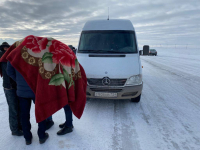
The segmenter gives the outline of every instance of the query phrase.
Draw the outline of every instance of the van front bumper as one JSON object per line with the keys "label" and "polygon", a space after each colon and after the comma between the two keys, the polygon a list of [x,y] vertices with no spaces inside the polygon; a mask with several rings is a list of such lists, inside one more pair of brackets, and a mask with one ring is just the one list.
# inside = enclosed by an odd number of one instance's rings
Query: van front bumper
{"label": "van front bumper", "polygon": [[[86,91],[87,97],[88,98],[92,98],[109,99],[129,99],[138,97],[141,93],[142,92],[143,84],[143,83],[140,85],[132,86],[116,87],[106,87],[92,86],[88,85],[87,88],[87,93]],[[105,96],[101,97],[103,96],[95,96],[95,93],[111,93],[111,94],[115,93],[116,94],[117,92],[117,96],[115,97]]]}

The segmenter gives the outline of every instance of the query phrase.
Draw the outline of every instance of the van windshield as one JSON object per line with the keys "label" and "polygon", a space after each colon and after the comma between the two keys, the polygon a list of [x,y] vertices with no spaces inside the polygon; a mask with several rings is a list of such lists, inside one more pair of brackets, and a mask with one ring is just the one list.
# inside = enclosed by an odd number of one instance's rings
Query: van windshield
{"label": "van windshield", "polygon": [[137,53],[137,48],[135,36],[135,32],[133,31],[125,31],[114,30],[110,31],[83,31],[81,35],[81,39],[80,40],[78,53]]}

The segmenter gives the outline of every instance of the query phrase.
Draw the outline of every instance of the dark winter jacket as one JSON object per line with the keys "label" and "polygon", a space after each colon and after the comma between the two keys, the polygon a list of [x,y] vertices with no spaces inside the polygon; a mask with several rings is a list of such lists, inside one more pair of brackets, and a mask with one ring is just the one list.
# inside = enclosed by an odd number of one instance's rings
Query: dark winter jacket
{"label": "dark winter jacket", "polygon": [[23,77],[10,63],[9,61],[7,64],[7,73],[15,82],[16,80],[17,86],[17,96],[25,98],[35,98],[35,95],[27,83]]}
{"label": "dark winter jacket", "polygon": [[[7,67],[7,63],[5,62],[1,62],[0,65],[1,69],[0,67],[2,73],[3,79],[3,87],[7,89],[11,89],[16,88],[16,84],[15,81],[13,81],[7,74],[7,70],[6,72]],[[0,49],[0,59],[2,57],[5,52],[3,49]]]}

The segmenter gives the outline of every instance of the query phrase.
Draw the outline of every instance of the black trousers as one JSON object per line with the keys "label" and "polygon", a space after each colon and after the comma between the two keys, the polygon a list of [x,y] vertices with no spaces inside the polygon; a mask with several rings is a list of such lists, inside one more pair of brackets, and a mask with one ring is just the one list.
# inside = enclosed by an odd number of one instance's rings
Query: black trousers
{"label": "black trousers", "polygon": [[72,121],[73,121],[71,108],[69,107],[71,106],[67,105],[63,107],[64,109],[66,119],[65,124],[65,126],[70,127],[72,127],[73,126]]}
{"label": "black trousers", "polygon": [[10,129],[12,132],[16,132],[20,130],[20,125],[21,127],[20,120],[20,113],[19,100],[16,94],[16,89],[5,89],[4,87],[4,91],[8,105],[9,113],[9,121]]}
{"label": "black trousers", "polygon": [[[25,98],[19,97],[20,103],[21,119],[22,129],[24,134],[24,138],[27,140],[30,140],[32,138],[32,134],[30,130],[31,130],[30,117],[30,112],[32,99],[30,98]],[[39,139],[41,139],[45,138],[46,122],[46,120],[43,121],[39,123],[38,124],[38,133]],[[34,98],[33,101],[35,100]]]}

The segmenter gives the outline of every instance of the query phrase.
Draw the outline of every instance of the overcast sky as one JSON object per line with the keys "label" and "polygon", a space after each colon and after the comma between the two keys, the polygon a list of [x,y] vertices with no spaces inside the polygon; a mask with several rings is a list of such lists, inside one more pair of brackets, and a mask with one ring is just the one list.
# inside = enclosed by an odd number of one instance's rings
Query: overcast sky
{"label": "overcast sky", "polygon": [[69,45],[71,44],[77,47],[82,27],[87,20],[100,19],[107,19],[108,6],[110,10],[110,19],[129,19],[134,25],[138,39],[139,46],[146,44],[153,45],[187,45],[185,44],[194,45],[199,45],[200,41],[200,0],[122,0],[0,0],[0,43],[7,41],[11,44],[16,40],[23,38],[28,35],[45,36],[49,36],[59,40]]}

